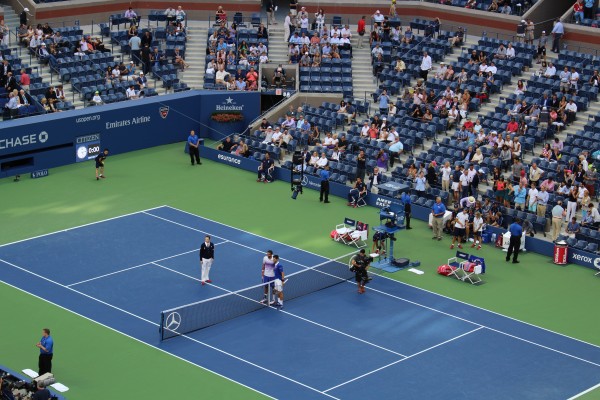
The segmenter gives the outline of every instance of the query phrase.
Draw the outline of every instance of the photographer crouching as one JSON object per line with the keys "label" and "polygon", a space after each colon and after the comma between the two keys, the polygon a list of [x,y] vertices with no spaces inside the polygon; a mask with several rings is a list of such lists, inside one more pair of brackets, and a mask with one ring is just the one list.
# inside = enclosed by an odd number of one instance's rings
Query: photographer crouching
{"label": "photographer crouching", "polygon": [[355,273],[355,278],[357,283],[358,289],[358,293],[361,294],[365,293],[365,286],[371,279],[368,275],[367,271],[373,259],[372,257],[366,255],[365,249],[361,249],[358,254],[353,257],[351,262],[351,266],[350,270]]}

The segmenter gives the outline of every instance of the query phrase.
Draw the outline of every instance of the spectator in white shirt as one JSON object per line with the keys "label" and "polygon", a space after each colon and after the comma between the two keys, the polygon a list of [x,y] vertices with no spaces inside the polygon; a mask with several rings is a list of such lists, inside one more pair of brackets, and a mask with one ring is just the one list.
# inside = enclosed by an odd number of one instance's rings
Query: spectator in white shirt
{"label": "spectator in white shirt", "polygon": [[556,67],[550,62],[547,67],[545,73],[544,71],[544,76],[547,78],[551,78],[555,76],[556,74]]}
{"label": "spectator in white shirt", "polygon": [[506,50],[506,57],[507,59],[511,59],[515,58],[516,54],[515,55],[515,50],[511,43],[509,43]]}
{"label": "spectator in white shirt", "polygon": [[377,10],[373,16],[374,21],[379,24],[383,23],[383,22],[385,18],[383,14],[381,14],[380,10]]}
{"label": "spectator in white shirt", "polygon": [[136,99],[138,98],[138,94],[135,90],[133,85],[130,85],[128,89],[126,91],[126,95],[128,99]]}
{"label": "spectator in white shirt", "polygon": [[320,157],[317,161],[316,164],[317,168],[323,168],[328,164],[328,160],[325,152],[322,152]]}
{"label": "spectator in white shirt", "polygon": [[491,72],[493,73],[491,74],[496,74],[497,72],[497,67],[496,67],[494,62],[491,62],[489,66],[487,67],[485,71],[486,73]]}
{"label": "spectator in white shirt", "polygon": [[375,47],[371,51],[373,58],[377,58],[379,55],[383,55],[383,49],[381,48],[379,43],[377,43]]}
{"label": "spectator in white shirt", "polygon": [[360,132],[361,137],[369,137],[369,129],[370,129],[368,121],[365,121],[363,126],[361,129],[361,134]]}
{"label": "spectator in white shirt", "polygon": [[578,90],[578,82],[580,78],[579,74],[578,73],[575,69],[574,67],[571,68],[570,83],[570,89],[572,92],[572,94],[576,95]]}
{"label": "spectator in white shirt", "polygon": [[565,110],[567,119],[567,123],[571,123],[575,120],[576,114],[578,110],[576,103],[575,104],[572,98],[571,98],[565,107]]}

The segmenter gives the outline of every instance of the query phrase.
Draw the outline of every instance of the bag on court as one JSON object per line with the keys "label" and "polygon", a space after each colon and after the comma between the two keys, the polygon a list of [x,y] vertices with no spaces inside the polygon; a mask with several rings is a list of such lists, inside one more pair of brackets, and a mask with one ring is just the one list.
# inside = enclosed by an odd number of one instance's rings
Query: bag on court
{"label": "bag on court", "polygon": [[495,246],[499,248],[502,248],[503,246],[503,235],[499,234],[496,239]]}
{"label": "bag on court", "polygon": [[441,275],[448,276],[455,268],[447,264],[446,264],[439,266],[437,270],[437,273]]}
{"label": "bag on court", "polygon": [[335,229],[331,231],[330,236],[332,239],[337,240],[339,239],[339,234],[337,233],[337,229],[336,231]]}

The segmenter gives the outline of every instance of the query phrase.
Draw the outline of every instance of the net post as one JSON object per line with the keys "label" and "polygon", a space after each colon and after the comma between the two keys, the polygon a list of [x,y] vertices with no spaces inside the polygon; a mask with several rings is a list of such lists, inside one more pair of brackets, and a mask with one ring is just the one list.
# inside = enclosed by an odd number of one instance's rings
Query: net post
{"label": "net post", "polygon": [[161,343],[164,339],[164,312],[161,312],[160,324],[159,328],[160,338]]}
{"label": "net post", "polygon": [[273,293],[273,289],[272,284],[271,286],[272,281],[268,283],[267,284],[268,292],[267,303],[267,307],[270,307],[270,304],[272,300]]}

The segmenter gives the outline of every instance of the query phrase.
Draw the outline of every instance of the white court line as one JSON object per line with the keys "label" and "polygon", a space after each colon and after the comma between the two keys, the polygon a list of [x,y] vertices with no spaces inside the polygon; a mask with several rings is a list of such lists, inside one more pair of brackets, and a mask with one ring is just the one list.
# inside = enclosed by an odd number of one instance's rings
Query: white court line
{"label": "white court line", "polygon": [[[402,357],[406,357],[405,355],[367,341],[341,331],[335,329],[330,327],[289,312],[281,309],[281,312],[304,321],[320,327],[334,332],[355,340],[391,353],[398,355]],[[184,276],[199,282],[201,282],[201,280],[197,278],[167,267],[161,265],[157,263],[153,262],[152,264],[170,271]],[[234,292],[226,289],[222,287],[216,285],[212,283],[206,283],[209,285],[226,292],[233,294],[237,294]],[[258,302],[258,301],[248,298],[249,301],[253,301]]]}
{"label": "white court line", "polygon": [[598,383],[598,384],[592,387],[588,388],[588,389],[577,394],[567,399],[568,400],[573,400],[578,398],[600,387],[600,383]]}
{"label": "white court line", "polygon": [[121,215],[89,223],[60,230],[20,240],[15,241],[8,243],[0,245],[0,248],[7,246],[40,238],[66,232],[73,230],[98,224],[126,217],[131,216],[153,210],[162,208],[169,207],[164,205],[147,209]]}
{"label": "white court line", "polygon": [[[485,327],[489,329],[512,337],[516,339],[519,339],[534,345],[551,350],[556,352],[595,365],[599,365],[595,363],[561,351],[544,346],[535,342],[526,340],[510,334],[480,324],[452,314],[427,306],[421,304],[380,290],[371,288],[371,290],[393,298],[436,312],[480,327]],[[156,217],[186,228],[198,231],[198,229],[190,227],[186,225],[160,217]],[[298,263],[294,263],[307,268],[310,268]],[[144,212],[145,214],[155,216],[151,214]],[[244,245],[240,245],[244,247],[249,247]],[[260,250],[252,249],[258,251]]]}
{"label": "white court line", "polygon": [[[201,341],[185,335],[180,335],[180,336],[209,348],[223,354],[254,367],[306,388],[333,399],[340,400],[335,397],[303,383],[251,362],[242,358]],[[72,288],[21,267],[0,258],[0,261],[15,268],[32,275],[69,290],[117,310],[155,326],[160,327],[160,325],[154,322],[118,307]]]}
{"label": "white court line", "polygon": [[[204,230],[199,229],[183,224],[158,216],[142,211],[143,214],[165,221],[174,224],[197,232],[209,234],[212,237],[218,238],[226,240],[226,238],[213,234]],[[228,241],[234,244],[262,254],[266,253],[267,251],[254,248],[231,240]],[[293,261],[288,259],[280,258],[283,260],[296,265],[306,268],[309,268],[302,264]],[[323,259],[325,257],[319,256]]]}
{"label": "white court line", "polygon": [[[554,331],[492,311],[458,300],[421,288],[375,273],[372,274],[389,280],[395,283],[399,283],[420,290],[472,307],[485,311],[537,328],[596,348],[600,348],[600,346]],[[8,245],[30,240],[91,225],[140,213],[144,213],[151,216],[162,219],[162,218],[146,212],[162,208],[168,208],[219,224],[223,225],[242,232],[250,233],[250,232],[224,224],[166,205],[127,214],[75,227],[14,242],[2,245],[0,245],[0,248]],[[421,304],[381,291],[374,289],[370,289],[372,290],[413,304],[467,322],[481,326],[481,325],[474,322]],[[312,254],[322,258],[323,256],[280,242],[269,239],[274,242]],[[492,328],[486,327],[491,330],[526,341],[526,340]],[[193,230],[199,231],[200,230],[180,224],[173,221],[169,221]],[[306,268],[311,268],[300,264],[293,263]],[[534,342],[529,343],[546,348]],[[568,355],[574,358],[579,359],[577,356]],[[593,362],[581,359],[595,365]],[[569,355],[566,352],[561,354]],[[252,234],[259,237],[263,236]]]}
{"label": "white court line", "polygon": [[[600,348],[600,346],[574,337],[539,326],[493,311],[446,296],[403,282],[394,279],[374,272],[370,272],[374,275],[384,278],[393,282],[402,284],[429,293],[473,307],[477,308],[481,310],[531,326],[569,339],[595,347]],[[320,257],[324,256],[293,246],[264,237],[248,231],[207,218],[189,212],[169,205],[166,205],[161,207],[156,207],[145,211],[150,211],[162,208],[168,208],[177,211],[218,224],[219,224],[238,231],[251,234],[255,236],[299,250]],[[466,320],[451,314],[445,313],[446,315],[466,321],[476,325],[480,325],[475,322]],[[432,310],[444,313],[443,311],[436,310],[432,308]],[[427,307],[417,303],[413,303],[425,307]],[[402,299],[401,300],[409,301],[410,300]]]}
{"label": "white court line", "polygon": [[196,215],[190,212],[173,207],[169,205],[166,205],[162,207],[157,207],[153,209],[146,210],[144,211],[149,211],[160,208],[169,208],[177,211],[183,213],[212,222],[217,224],[222,225],[235,230],[253,235],[266,240],[283,245],[287,247],[295,249],[303,252],[309,254],[314,255],[320,258],[327,258],[320,255],[291,245],[256,234],[233,226],[216,221],[211,219]]}
{"label": "white court line", "polygon": [[480,327],[462,334],[430,347],[413,354],[403,359],[396,361],[364,374],[347,381],[335,386],[328,389],[324,390],[324,392],[328,392],[335,389],[357,380],[361,379],[367,376],[404,361],[443,345],[475,332],[483,328],[481,325]]}
{"label": "white court line", "polygon": [[[156,260],[151,261],[131,267],[126,268],[109,273],[98,276],[77,282],[70,284],[64,286],[70,287],[84,283],[103,278],[112,275],[116,274],[148,265],[153,263],[162,261],[178,257],[187,254],[199,251],[199,248],[177,254],[167,257]],[[214,244],[215,246],[229,242],[228,240],[224,240],[224,241]]]}
{"label": "white court line", "polygon": [[484,327],[487,329],[518,340],[540,347],[550,351],[552,351],[568,357],[576,359],[583,362],[588,363],[595,366],[600,367],[600,364],[578,357],[558,350],[553,348],[548,347],[526,339],[501,331],[488,327]]}
{"label": "white court line", "polygon": [[527,325],[536,328],[585,344],[593,347],[600,348],[600,346],[565,334],[558,332],[524,321],[481,307],[444,295],[416,286],[373,272],[370,273],[379,277],[386,279],[398,284],[405,285],[412,288],[432,294],[441,297],[478,309]]}
{"label": "white court line", "polygon": [[277,399],[269,395],[235,380],[191,361],[169,352],[156,346],[152,345],[145,341],[139,339],[110,326],[104,324],[91,318],[70,309],[29,292],[21,288],[0,280],[4,284],[17,290],[25,294],[29,295],[42,301],[53,305],[61,309],[69,312],[77,316],[99,325],[112,331],[123,335],[128,338],[138,342],[168,355],[174,357],[187,363],[200,368],[206,371],[214,374],[229,381],[237,384],[246,388],[275,400]]}

